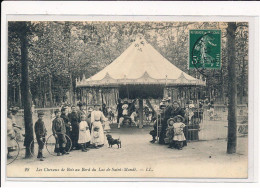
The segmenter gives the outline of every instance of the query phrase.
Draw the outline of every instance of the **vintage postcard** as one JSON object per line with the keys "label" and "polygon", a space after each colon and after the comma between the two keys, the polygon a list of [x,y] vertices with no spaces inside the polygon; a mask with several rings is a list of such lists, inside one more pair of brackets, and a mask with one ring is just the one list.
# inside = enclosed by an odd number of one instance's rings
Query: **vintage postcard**
{"label": "vintage postcard", "polygon": [[5,134],[5,166],[7,179],[20,178],[80,178],[110,178],[179,179],[241,179],[246,180],[249,176],[249,151],[250,134],[254,133],[253,125],[250,126],[249,75],[251,60],[249,53],[251,34],[249,33],[254,23],[248,18],[233,20],[222,19],[216,20],[176,19],[169,17],[164,20],[155,17],[128,20],[126,16],[109,19],[94,17],[76,20],[67,19],[34,20],[11,19],[7,21],[8,30],[7,95],[6,125]]}

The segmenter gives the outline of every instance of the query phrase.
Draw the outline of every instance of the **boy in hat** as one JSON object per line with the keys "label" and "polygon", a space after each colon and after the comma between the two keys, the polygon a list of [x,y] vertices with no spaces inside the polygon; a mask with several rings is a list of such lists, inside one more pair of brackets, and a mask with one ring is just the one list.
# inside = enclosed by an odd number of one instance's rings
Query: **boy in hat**
{"label": "boy in hat", "polygon": [[65,149],[67,141],[65,136],[66,132],[66,129],[65,124],[63,120],[60,116],[61,116],[61,113],[59,109],[55,110],[55,118],[52,123],[52,131],[54,136],[56,140],[56,146],[57,156],[60,156],[65,154],[69,154]]}
{"label": "boy in hat", "polygon": [[42,161],[43,161],[44,156],[43,158],[42,150],[43,150],[46,139],[47,131],[45,127],[45,125],[43,121],[43,119],[44,113],[42,112],[38,112],[38,119],[35,124],[35,132],[38,145],[38,153],[37,158],[41,159],[39,160]]}

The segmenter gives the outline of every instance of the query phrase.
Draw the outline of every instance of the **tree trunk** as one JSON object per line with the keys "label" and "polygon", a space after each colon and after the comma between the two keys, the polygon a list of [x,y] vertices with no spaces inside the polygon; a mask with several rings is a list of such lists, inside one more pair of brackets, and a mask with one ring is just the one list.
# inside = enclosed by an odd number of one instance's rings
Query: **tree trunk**
{"label": "tree trunk", "polygon": [[13,90],[13,104],[16,105],[16,87],[14,85]]}
{"label": "tree trunk", "polygon": [[237,110],[237,81],[236,76],[235,55],[235,39],[236,23],[234,22],[229,22],[228,24],[227,33],[228,53],[228,98],[229,102],[228,111],[228,136],[227,149],[227,153],[230,154],[236,153],[237,137],[237,114],[236,116]]}
{"label": "tree trunk", "polygon": [[[21,71],[22,85],[21,83],[22,89],[22,97],[24,108],[24,113],[25,133],[24,146],[26,147],[25,158],[29,158],[31,157],[30,150],[30,143],[34,140],[33,129],[32,113],[31,108],[31,97],[30,90],[29,77],[28,56],[28,47],[27,32],[27,28],[26,23],[22,23],[22,28],[23,30],[20,35],[21,45]],[[32,152],[34,151],[33,146],[32,148]]]}
{"label": "tree trunk", "polygon": [[52,82],[51,78],[52,78],[50,74],[48,77],[49,79],[49,83],[48,81],[49,85],[48,83],[49,88],[48,86],[49,90],[49,94],[50,102],[50,107],[54,106],[53,105],[53,101],[52,90],[52,85],[51,80]]}
{"label": "tree trunk", "polygon": [[244,86],[245,80],[244,82],[245,76],[245,60],[243,56],[243,63],[241,75],[240,82],[240,104],[243,104],[244,88]]}
{"label": "tree trunk", "polygon": [[[70,90],[69,94],[70,92],[70,104],[74,104],[73,99],[74,99],[73,90],[73,84],[72,79],[72,75],[70,72],[70,87],[69,92]],[[68,58],[68,60],[69,60],[69,59]]]}
{"label": "tree trunk", "polygon": [[44,85],[42,85],[43,87],[42,86],[43,92],[42,94],[43,98],[43,108],[45,108],[46,104],[46,94],[45,85],[45,81],[44,79],[42,84]]}
{"label": "tree trunk", "polygon": [[224,92],[225,94],[224,85],[224,78],[223,73],[223,69],[222,67],[220,72],[221,76],[221,99],[223,104],[225,104],[225,95]]}
{"label": "tree trunk", "polygon": [[19,82],[18,87],[18,105],[21,109],[22,105],[21,94],[21,87]]}

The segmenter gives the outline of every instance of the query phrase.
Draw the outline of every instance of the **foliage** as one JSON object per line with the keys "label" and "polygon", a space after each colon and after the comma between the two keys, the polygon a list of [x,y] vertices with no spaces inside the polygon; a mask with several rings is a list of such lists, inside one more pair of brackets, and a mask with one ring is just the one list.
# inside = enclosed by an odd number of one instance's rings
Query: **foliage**
{"label": "foliage", "polygon": [[[206,96],[225,98],[227,91],[227,60],[226,33],[226,23],[190,22],[87,22],[62,22],[55,21],[51,22],[29,22],[31,27],[28,38],[29,42],[28,59],[30,74],[31,91],[33,100],[36,106],[44,106],[61,102],[68,99],[67,93],[76,93],[75,84],[75,79],[84,76],[89,77],[108,65],[120,55],[135,39],[139,35],[143,35],[149,43],[157,49],[162,55],[179,68],[197,78],[202,77],[207,80],[207,86],[204,92]],[[213,71],[209,70],[202,70],[202,75],[196,70],[188,70],[188,29],[222,29],[222,69]],[[8,97],[12,104],[18,103],[19,95],[19,85],[21,81],[20,75],[21,67],[20,44],[18,36],[19,28],[19,22],[9,22],[8,37]],[[248,26],[243,25],[237,29],[236,40],[236,56],[238,80],[238,86],[243,88],[242,92],[244,96],[247,94],[247,68],[248,64],[246,58],[248,51]]]}

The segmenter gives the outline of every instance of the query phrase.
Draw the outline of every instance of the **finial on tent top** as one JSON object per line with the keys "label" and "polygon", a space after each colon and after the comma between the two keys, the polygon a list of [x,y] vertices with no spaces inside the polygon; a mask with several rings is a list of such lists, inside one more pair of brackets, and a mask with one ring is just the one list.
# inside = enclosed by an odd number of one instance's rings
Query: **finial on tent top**
{"label": "finial on tent top", "polygon": [[140,42],[145,40],[144,37],[144,35],[139,33],[138,35],[137,33],[135,40],[136,42]]}
{"label": "finial on tent top", "polygon": [[146,40],[145,40],[143,35],[142,34],[138,34],[137,36],[136,34],[136,37],[134,46],[137,47],[138,50],[142,52],[142,48],[147,44]]}

